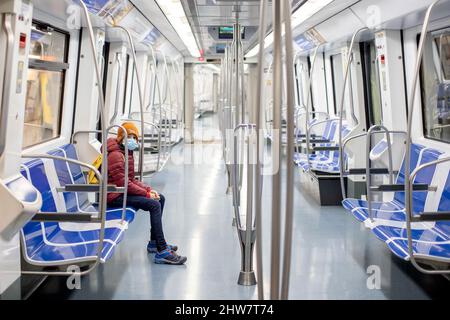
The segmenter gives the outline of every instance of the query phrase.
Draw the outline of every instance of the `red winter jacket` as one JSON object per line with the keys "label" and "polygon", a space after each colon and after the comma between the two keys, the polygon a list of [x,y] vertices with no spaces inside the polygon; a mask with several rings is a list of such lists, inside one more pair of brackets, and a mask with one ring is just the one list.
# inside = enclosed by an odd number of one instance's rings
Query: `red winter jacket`
{"label": "red winter jacket", "polygon": [[[108,162],[108,184],[112,184],[123,188],[125,181],[125,152],[123,146],[120,145],[115,138],[110,138],[107,140]],[[128,195],[142,196],[146,197],[151,190],[151,188],[134,178],[134,161],[133,152],[129,150],[128,159],[129,163],[128,190]],[[109,203],[118,198],[122,193],[108,193],[107,200]]]}

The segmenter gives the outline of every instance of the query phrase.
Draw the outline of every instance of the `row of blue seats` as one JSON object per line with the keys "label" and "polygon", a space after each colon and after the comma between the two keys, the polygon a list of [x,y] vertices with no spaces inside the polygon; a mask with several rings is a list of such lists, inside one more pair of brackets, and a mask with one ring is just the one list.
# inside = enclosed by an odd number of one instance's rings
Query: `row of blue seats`
{"label": "row of blue seats", "polygon": [[[335,142],[339,139],[339,132],[337,128],[339,127],[339,119],[330,119],[325,122],[324,129],[322,134],[314,137],[315,141],[330,141],[323,143],[315,143],[316,147],[330,148],[334,150],[326,150],[318,151],[312,154],[309,154],[309,162],[307,154],[297,152],[294,156],[294,163],[305,172],[311,171],[318,171],[327,173],[336,174],[340,172],[340,167],[339,151]],[[345,125],[342,125],[342,136],[344,140],[351,133],[352,129]]]}
{"label": "row of blue seats", "polygon": [[[46,266],[63,265],[94,260],[97,256],[101,227],[100,223],[32,222],[26,224],[21,232],[24,259],[32,265]],[[40,159],[34,159],[23,164],[21,172],[39,191],[42,195],[43,203],[41,212],[48,213],[66,212],[71,213],[97,213],[97,205],[90,202],[87,193],[58,192],[57,188],[72,184],[87,184],[80,166],[60,160]],[[106,218],[104,244],[101,254],[101,263],[111,258],[116,247],[121,241],[128,226],[134,219],[136,211],[132,208],[127,208],[125,219],[122,224],[122,208],[107,210]],[[51,155],[78,160],[77,152],[74,146],[69,144],[48,152]]]}
{"label": "row of blue seats", "polygon": [[[347,199],[343,200],[343,206],[352,213],[354,217],[372,231],[378,239],[385,242],[392,252],[397,256],[405,260],[409,260],[408,241],[406,225],[405,191],[395,192],[392,201],[381,202],[371,201],[371,216],[369,216],[368,201],[356,199]],[[417,216],[424,212],[450,212],[450,162],[445,162],[440,164],[427,167],[418,173],[414,180],[414,184],[425,184],[438,187],[436,191],[413,191],[413,216]],[[438,221],[436,222],[412,222],[412,229],[413,251],[415,255],[438,258],[444,262],[450,262],[450,221]],[[411,165],[411,172],[419,166],[449,156],[437,150],[416,144],[412,144],[410,157]],[[396,179],[396,184],[405,184],[405,162],[404,160]]]}

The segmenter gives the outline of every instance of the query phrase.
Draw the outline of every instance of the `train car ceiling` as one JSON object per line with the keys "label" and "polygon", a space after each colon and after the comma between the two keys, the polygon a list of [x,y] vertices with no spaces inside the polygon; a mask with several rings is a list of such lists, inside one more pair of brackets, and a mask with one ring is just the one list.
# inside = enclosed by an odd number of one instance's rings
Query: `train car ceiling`
{"label": "train car ceiling", "polygon": [[[127,42],[125,34],[119,30],[108,28],[115,24],[128,29],[132,35],[136,45],[136,50],[141,51],[147,51],[150,44],[154,49],[160,51],[176,59],[184,55],[190,55],[183,43],[168,22],[163,13],[156,5],[153,1],[128,1],[124,0],[114,1],[88,0],[90,1],[83,1],[87,4],[94,26],[106,30],[106,41],[111,42]],[[33,1],[35,11],[44,12],[44,16],[49,15],[60,20],[70,29],[84,26],[84,20],[80,14],[78,0],[66,0],[60,1],[44,0]],[[160,30],[165,30],[163,35]]]}

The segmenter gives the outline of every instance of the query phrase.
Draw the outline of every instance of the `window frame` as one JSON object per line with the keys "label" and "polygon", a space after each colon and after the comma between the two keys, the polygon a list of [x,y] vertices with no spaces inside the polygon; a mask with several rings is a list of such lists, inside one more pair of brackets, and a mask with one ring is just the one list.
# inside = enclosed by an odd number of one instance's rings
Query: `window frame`
{"label": "window frame", "polygon": [[[67,72],[71,66],[68,62],[69,57],[70,39],[71,36],[69,32],[66,31],[44,22],[38,19],[32,19],[32,25],[36,25],[40,27],[44,27],[51,28],[55,32],[62,34],[65,38],[64,59],[65,62],[58,62],[48,61],[37,59],[28,59],[29,64],[28,69],[55,72],[61,72],[62,76],[61,87],[60,99],[59,112],[57,123],[58,128],[56,136],[51,138],[42,140],[37,143],[32,144],[25,147],[22,147],[22,151],[24,151],[60,138],[62,131],[62,122],[64,107],[65,90],[67,77]],[[25,127],[25,121],[24,124]]]}
{"label": "window frame", "polygon": [[[426,110],[427,106],[426,99],[426,95],[424,95],[426,86],[424,84],[424,58],[422,61],[420,68],[419,76],[420,90],[419,89],[420,96],[421,112],[422,132],[424,139],[430,140],[445,144],[450,145],[450,140],[445,140],[429,135],[427,131],[428,127],[427,126],[427,115]],[[446,25],[432,30],[427,31],[427,38],[429,34],[432,38],[432,43],[435,43],[436,34],[450,32],[450,25]],[[418,32],[416,38],[416,43],[418,48],[422,32]]]}

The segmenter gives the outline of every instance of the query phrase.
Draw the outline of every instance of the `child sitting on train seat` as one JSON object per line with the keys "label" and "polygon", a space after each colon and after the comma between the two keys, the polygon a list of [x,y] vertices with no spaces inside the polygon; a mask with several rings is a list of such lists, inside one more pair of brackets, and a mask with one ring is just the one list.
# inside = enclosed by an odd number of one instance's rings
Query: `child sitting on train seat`
{"label": "child sitting on train seat", "polygon": [[[139,149],[138,137],[140,132],[134,123],[126,122],[121,125],[127,131],[127,139],[124,139],[124,134],[121,128],[118,131],[117,138],[109,138],[107,143],[108,159],[108,183],[121,187],[124,187],[125,171],[125,149],[124,144],[128,144],[128,165],[129,169],[127,205],[140,210],[149,211],[151,228],[150,235],[150,240],[147,247],[148,253],[155,253],[155,263],[162,264],[180,265],[185,263],[187,258],[176,253],[178,247],[174,245],[168,245],[165,239],[162,222],[162,216],[165,203],[165,199],[163,195],[154,190],[149,186],[136,179],[134,175],[134,161],[133,152]],[[123,204],[123,195],[119,193],[108,193],[108,205],[112,207],[121,207]]]}

